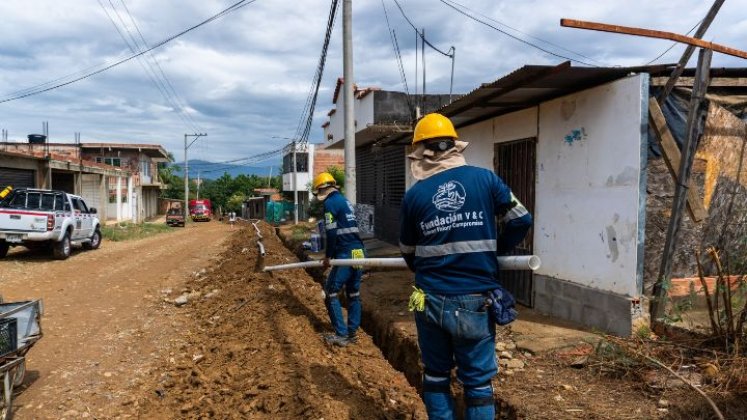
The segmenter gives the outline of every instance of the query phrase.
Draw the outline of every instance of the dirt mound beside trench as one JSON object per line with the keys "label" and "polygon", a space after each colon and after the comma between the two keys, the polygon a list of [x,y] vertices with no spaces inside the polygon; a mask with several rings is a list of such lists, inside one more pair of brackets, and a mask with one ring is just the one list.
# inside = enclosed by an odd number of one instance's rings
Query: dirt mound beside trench
{"label": "dirt mound beside trench", "polygon": [[[179,310],[187,311],[192,320],[192,327],[184,333],[182,344],[163,365],[154,369],[151,382],[141,387],[137,413],[142,418],[186,418],[209,417],[224,418],[425,419],[424,409],[418,395],[402,374],[390,366],[369,336],[363,334],[356,345],[343,348],[332,348],[322,342],[319,335],[330,330],[319,286],[302,270],[279,272],[272,275],[255,272],[257,256],[253,227],[246,226],[232,235],[227,250],[217,264],[189,281],[187,287],[201,294]],[[261,225],[267,252],[266,264],[284,263],[297,260],[282,245],[268,225]]]}

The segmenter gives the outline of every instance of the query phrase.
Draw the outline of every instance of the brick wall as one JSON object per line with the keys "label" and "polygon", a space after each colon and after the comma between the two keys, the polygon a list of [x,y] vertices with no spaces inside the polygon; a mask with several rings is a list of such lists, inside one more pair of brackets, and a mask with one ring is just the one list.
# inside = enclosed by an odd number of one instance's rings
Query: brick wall
{"label": "brick wall", "polygon": [[344,168],[344,150],[316,149],[314,152],[314,168],[313,177],[315,177],[322,172],[326,171],[331,166],[336,166],[340,168]]}

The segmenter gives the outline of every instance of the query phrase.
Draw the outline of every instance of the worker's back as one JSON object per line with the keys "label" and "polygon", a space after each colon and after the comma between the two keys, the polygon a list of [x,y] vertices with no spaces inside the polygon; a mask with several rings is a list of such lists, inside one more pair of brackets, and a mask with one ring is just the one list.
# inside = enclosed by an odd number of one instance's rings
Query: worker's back
{"label": "worker's back", "polygon": [[496,214],[500,213],[499,207],[511,202],[511,191],[492,171],[471,166],[461,166],[438,173],[418,182],[408,191],[402,204],[401,237],[403,253],[408,250],[415,253],[416,284],[426,292],[448,295],[482,292],[495,289],[497,284],[496,274],[498,269],[496,258],[497,243]]}

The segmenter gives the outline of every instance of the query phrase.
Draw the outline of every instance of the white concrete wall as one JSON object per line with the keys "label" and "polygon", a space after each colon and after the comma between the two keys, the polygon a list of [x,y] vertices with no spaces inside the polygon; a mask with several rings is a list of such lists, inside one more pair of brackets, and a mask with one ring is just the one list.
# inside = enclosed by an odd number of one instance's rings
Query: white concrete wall
{"label": "white concrete wall", "polygon": [[[354,131],[358,132],[374,122],[374,98],[377,92],[375,91],[368,94],[361,99],[354,99],[355,120],[357,124]],[[332,143],[342,140],[344,137],[344,103],[341,90],[337,103],[335,105],[336,111],[329,119],[330,124],[324,128],[325,142]],[[328,140],[328,134],[332,134],[332,140]]]}
{"label": "white concrete wall", "polygon": [[642,138],[643,87],[647,85],[647,76],[635,76],[545,103],[540,106],[534,242],[535,253],[542,258],[542,266],[536,273],[623,295],[637,296],[636,276],[638,269],[638,238],[641,165]]}
{"label": "white concrete wall", "polygon": [[[642,142],[647,141],[642,136],[642,101],[647,75],[627,78],[602,86],[544,103],[539,106],[509,114],[458,129],[460,139],[471,143],[464,153],[468,164],[493,170],[494,144],[538,136],[534,244],[535,253],[542,258],[542,267],[535,273],[618,294],[632,296],[639,296],[636,278],[639,268],[639,221]],[[407,163],[407,188],[414,183]]]}

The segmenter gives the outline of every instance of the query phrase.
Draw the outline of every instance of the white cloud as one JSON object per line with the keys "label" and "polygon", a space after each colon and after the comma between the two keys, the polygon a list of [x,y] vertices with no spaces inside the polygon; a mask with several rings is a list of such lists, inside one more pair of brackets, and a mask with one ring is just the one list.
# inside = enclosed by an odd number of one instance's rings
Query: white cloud
{"label": "white cloud", "polygon": [[[157,49],[157,59],[197,124],[210,135],[195,145],[195,157],[219,161],[263,152],[283,145],[270,137],[294,135],[318,61],[329,9],[329,0],[307,0],[303,2],[260,0]],[[74,131],[83,132],[83,140],[161,143],[180,158],[184,133],[193,131],[155,87],[139,63],[132,61],[81,82],[22,100],[0,104],[0,127],[10,129],[11,138],[21,140],[29,133],[39,131],[42,121],[49,121],[53,141],[72,141]],[[643,65],[671,46],[671,42],[595,32],[560,27],[559,19],[565,17],[685,33],[703,17],[712,2],[648,0],[617,1],[581,0],[566,2],[547,0],[457,0],[468,7],[525,33],[509,32],[555,52],[584,61],[614,65]],[[0,3],[0,96],[123,57],[128,50],[97,2],[89,0],[5,0]],[[425,28],[428,39],[443,50],[456,46],[455,92],[466,92],[506,74],[525,64],[556,64],[563,60],[521,43],[455,12],[438,0],[398,0],[415,25]],[[355,73],[358,84],[403,89],[380,0],[359,0],[354,2]],[[124,0],[150,45],[195,24],[231,4],[234,0],[202,1]],[[747,34],[746,0],[733,0],[726,2],[705,38],[740,49]],[[311,138],[319,139],[337,77],[342,75],[340,12],[331,43]],[[415,35],[392,0],[385,0],[392,28],[396,31],[410,89],[415,90]],[[427,92],[448,93],[451,61],[427,49]],[[713,66],[745,66],[745,61],[715,53]],[[657,62],[675,62],[684,48],[679,45]],[[585,58],[530,37],[538,37],[590,58]],[[112,0],[126,19],[121,0]]]}

